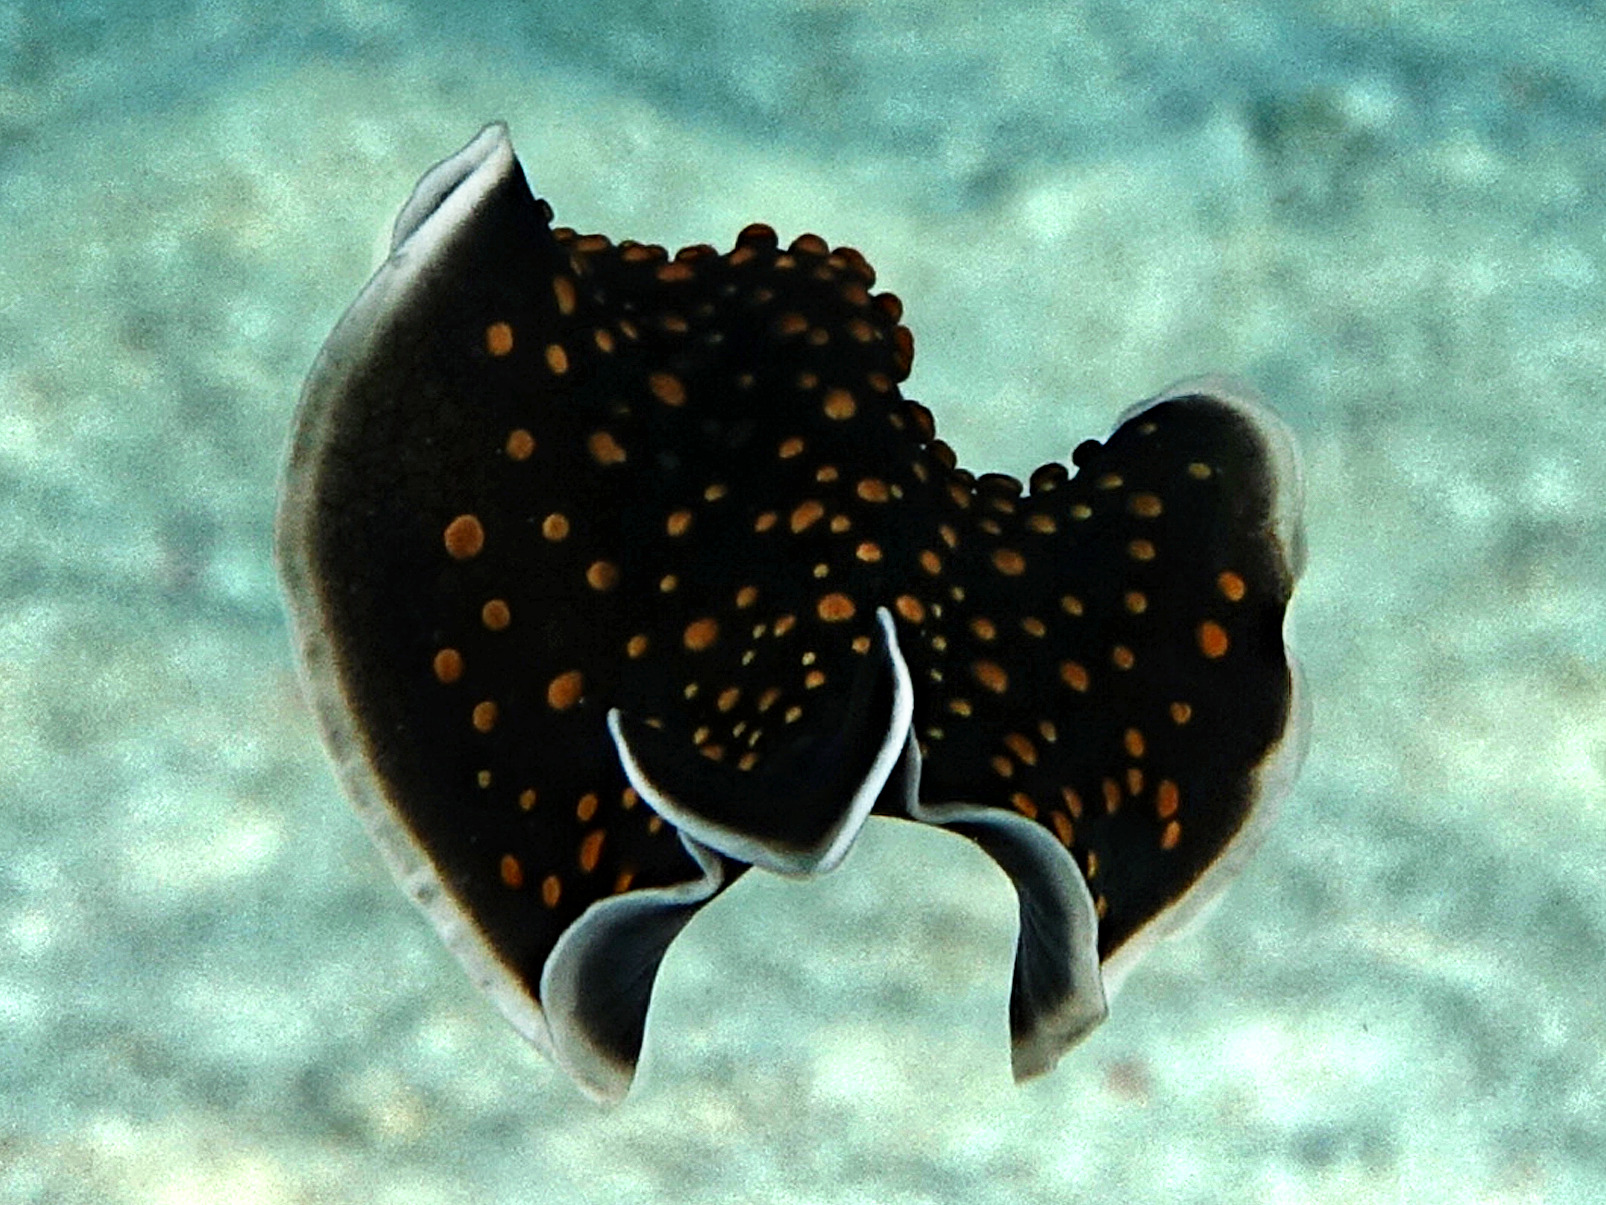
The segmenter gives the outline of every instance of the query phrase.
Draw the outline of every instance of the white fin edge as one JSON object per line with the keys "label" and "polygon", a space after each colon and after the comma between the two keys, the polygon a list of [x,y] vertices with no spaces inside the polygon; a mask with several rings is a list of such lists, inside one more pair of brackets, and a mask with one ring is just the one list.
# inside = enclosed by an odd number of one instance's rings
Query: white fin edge
{"label": "white fin edge", "polygon": [[828,872],[839,864],[857,836],[903,751],[911,727],[914,701],[911,677],[898,645],[893,621],[886,607],[877,608],[877,620],[882,629],[894,681],[892,721],[871,766],[839,820],[816,849],[800,851],[780,850],[743,832],[695,814],[658,790],[636,759],[623,732],[618,708],[610,710],[607,723],[627,778],[644,801],[667,822],[695,840],[733,859],[789,877],[805,877]]}
{"label": "white fin edge", "polygon": [[569,1074],[587,1096],[600,1103],[612,1104],[624,1099],[634,1078],[635,1066],[620,1061],[588,1041],[583,1028],[569,1021],[583,1011],[580,975],[588,949],[598,942],[607,945],[608,936],[653,911],[683,909],[693,911],[714,896],[725,884],[724,868],[719,856],[682,833],[682,845],[703,870],[702,878],[673,886],[633,891],[594,902],[559,938],[544,966],[540,988],[554,1060]]}
{"label": "white fin edge", "polygon": [[[1033,880],[1025,890],[1020,879],[993,851],[976,841],[1010,879],[1017,898],[1018,925],[1014,967],[1011,980],[1013,997],[1028,943],[1045,935],[1032,929],[1033,913],[1045,911],[1064,917],[1067,927],[1064,955],[1069,989],[1058,1005],[1034,1017],[1030,1032],[1012,1037],[1012,1072],[1017,1083],[1051,1071],[1063,1055],[1108,1017],[1107,993],[1097,951],[1097,912],[1086,880],[1067,850],[1037,822],[1001,808],[959,803],[923,804],[912,798],[907,808],[912,819],[944,828],[959,822],[987,830],[992,841],[1009,849],[1011,860],[1018,858]],[[1047,892],[1046,901],[1033,893]]]}
{"label": "white fin edge", "polygon": [[1256,388],[1242,379],[1229,374],[1213,373],[1184,378],[1171,384],[1157,394],[1134,405],[1120,415],[1113,429],[1117,429],[1147,410],[1162,403],[1192,396],[1206,396],[1224,405],[1239,415],[1257,434],[1270,459],[1271,473],[1277,485],[1271,516],[1271,529],[1286,557],[1292,578],[1301,577],[1305,562],[1305,538],[1302,520],[1305,496],[1305,476],[1297,442],[1289,425],[1264,400]]}
{"label": "white fin edge", "polygon": [[[465,149],[444,163],[456,163],[451,191],[437,194],[427,213],[416,209],[402,247],[382,264],[324,342],[302,392],[280,486],[274,543],[303,693],[313,711],[336,776],[396,880],[423,913],[475,985],[492,1000],[516,1031],[550,1058],[555,1056],[545,1017],[521,980],[500,958],[447,887],[423,847],[401,821],[372,769],[337,672],[335,652],[324,628],[305,536],[312,499],[310,484],[316,474],[332,410],[353,365],[359,363],[396,302],[471,217],[477,205],[515,165],[505,125],[488,125]],[[426,180],[442,170],[443,164],[425,175]]]}
{"label": "white fin edge", "polygon": [[[1214,861],[1176,902],[1158,914],[1123,944],[1104,964],[1105,985],[1113,997],[1133,968],[1158,942],[1199,926],[1219,902],[1223,893],[1263,842],[1299,774],[1310,744],[1311,708],[1302,668],[1286,642],[1290,616],[1284,616],[1284,646],[1290,681],[1289,715],[1280,740],[1270,748],[1253,776],[1253,799],[1244,823]],[[1282,549],[1291,575],[1297,580],[1303,569],[1306,554],[1303,527],[1304,473],[1293,432],[1249,384],[1231,376],[1214,374],[1182,379],[1125,412],[1116,423],[1117,428],[1153,406],[1182,397],[1207,396],[1231,408],[1255,430],[1267,453],[1275,488],[1270,517],[1272,534]]]}

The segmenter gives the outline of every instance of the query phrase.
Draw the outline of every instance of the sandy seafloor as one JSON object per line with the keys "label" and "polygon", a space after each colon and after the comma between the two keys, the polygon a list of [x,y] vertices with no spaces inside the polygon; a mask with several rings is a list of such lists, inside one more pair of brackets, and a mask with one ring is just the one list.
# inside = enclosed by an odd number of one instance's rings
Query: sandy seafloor
{"label": "sandy seafloor", "polygon": [[[11,1202],[1066,1202],[1582,1202],[1606,1199],[1606,480],[1605,25],[1589,4],[965,3],[606,3],[492,8],[352,1],[173,3],[127,7],[0,3],[0,1201]],[[533,184],[568,223],[622,237],[725,245],[750,219],[859,246],[905,303],[918,354],[910,382],[969,467],[1027,473],[1177,376],[1221,368],[1253,379],[1298,432],[1306,456],[1310,558],[1291,626],[1315,703],[1310,761],[1261,853],[1205,923],[1142,963],[1102,1027],[1045,1080],[1010,1085],[1004,1020],[1014,903],[1002,875],[959,839],[876,820],[839,872],[802,885],[754,873],[699,916],[665,962],[637,1089],[612,1112],[588,1104],[479,997],[386,872],[329,772],[291,666],[269,550],[275,476],[297,389],[323,337],[375,264],[391,219],[419,173],[493,117],[506,118]]]}

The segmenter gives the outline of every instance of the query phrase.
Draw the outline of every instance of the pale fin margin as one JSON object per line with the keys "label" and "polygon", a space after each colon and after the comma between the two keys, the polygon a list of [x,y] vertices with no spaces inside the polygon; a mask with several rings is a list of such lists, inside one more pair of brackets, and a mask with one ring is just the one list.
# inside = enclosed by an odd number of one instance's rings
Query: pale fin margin
{"label": "pale fin margin", "polygon": [[654,980],[667,948],[698,911],[725,884],[725,870],[720,856],[682,833],[681,843],[704,871],[702,879],[669,887],[634,891],[595,902],[560,936],[544,967],[540,987],[554,1059],[590,1097],[604,1103],[615,1103],[628,1093],[639,1057]]}
{"label": "pale fin margin", "polygon": [[[618,755],[631,785],[654,811],[694,840],[733,859],[794,878],[828,872],[837,866],[853,843],[903,752],[910,730],[913,713],[913,688],[907,665],[901,654],[891,614],[884,607],[876,609],[880,635],[877,650],[893,679],[892,718],[870,767],[834,824],[814,848],[800,851],[778,846],[746,832],[716,822],[669,796],[652,780],[629,745],[618,708],[609,712],[608,723]],[[784,800],[775,800],[775,806],[784,806]]]}
{"label": "pale fin margin", "polygon": [[520,978],[506,966],[444,884],[425,850],[399,820],[372,768],[337,673],[335,652],[323,625],[308,537],[316,502],[312,488],[331,417],[353,365],[360,364],[391,313],[469,221],[484,198],[518,168],[505,125],[492,122],[463,149],[426,173],[396,220],[391,251],[324,343],[297,406],[290,453],[280,483],[275,545],[301,681],[337,776],[371,837],[404,890],[420,908],[476,986],[493,1000],[517,1032],[548,1056],[557,1059],[545,1015]]}
{"label": "pale fin margin", "polygon": [[1017,1083],[1051,1071],[1065,1052],[1105,1020],[1108,1010],[1097,948],[1097,915],[1085,878],[1066,849],[1038,823],[1005,809],[960,803],[921,804],[915,794],[921,758],[912,736],[905,754],[905,780],[912,788],[904,806],[912,819],[951,830],[977,844],[1010,879],[1017,898],[1018,926],[1009,1009],[1013,1074]]}
{"label": "pale fin margin", "polygon": [[[1217,857],[1180,898],[1130,937],[1104,964],[1105,985],[1112,997],[1139,960],[1163,939],[1184,932],[1201,922],[1219,901],[1221,894],[1262,844],[1284,800],[1290,794],[1308,750],[1312,711],[1300,664],[1288,646],[1286,635],[1289,618],[1285,616],[1284,648],[1290,680],[1289,710],[1283,733],[1253,774],[1253,800],[1243,824]],[[1266,454],[1275,492],[1270,508],[1269,534],[1281,549],[1291,577],[1297,580],[1304,568],[1306,549],[1302,518],[1305,488],[1303,467],[1292,431],[1249,384],[1228,375],[1214,374],[1183,379],[1125,412],[1116,423],[1116,429],[1150,408],[1180,398],[1202,395],[1228,407],[1254,431]]]}

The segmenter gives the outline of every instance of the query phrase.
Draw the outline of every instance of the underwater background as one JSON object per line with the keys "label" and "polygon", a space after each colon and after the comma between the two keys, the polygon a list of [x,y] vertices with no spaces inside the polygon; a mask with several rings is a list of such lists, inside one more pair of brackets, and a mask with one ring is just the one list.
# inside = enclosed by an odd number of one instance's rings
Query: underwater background
{"label": "underwater background", "polygon": [[[1606,302],[1606,22],[1591,3],[1113,3],[1096,0],[612,0],[439,7],[385,0],[0,5],[0,1200],[7,1202],[978,1202],[1576,1202],[1606,1199]],[[1309,558],[1290,626],[1315,705],[1309,761],[1262,850],[1207,920],[1140,963],[1097,1031],[1046,1078],[1010,1084],[1006,1017],[1015,899],[991,861],[958,837],[874,818],[840,870],[804,884],[753,873],[700,914],[665,959],[636,1089],[613,1111],[589,1104],[480,997],[388,874],[331,774],[294,675],[270,549],[276,478],[298,388],[323,338],[380,259],[392,220],[419,175],[493,118],[506,119],[532,185],[566,225],[668,244],[729,243],[749,220],[858,247],[904,304],[917,349],[907,394],[928,404],[967,468],[1027,474],[1179,376],[1220,369],[1249,378],[1295,429],[1305,453]]]}

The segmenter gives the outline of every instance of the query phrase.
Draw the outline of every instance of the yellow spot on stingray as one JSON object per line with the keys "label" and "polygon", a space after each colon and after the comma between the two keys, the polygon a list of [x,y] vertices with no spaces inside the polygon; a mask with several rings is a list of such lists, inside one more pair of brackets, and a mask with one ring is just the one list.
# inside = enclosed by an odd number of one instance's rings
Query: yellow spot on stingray
{"label": "yellow spot on stingray", "polygon": [[1115,645],[1111,651],[1111,660],[1113,665],[1122,670],[1130,670],[1135,663],[1135,657],[1131,649],[1123,645]]}
{"label": "yellow spot on stingray", "polygon": [[1128,508],[1133,515],[1142,518],[1157,518],[1163,513],[1163,505],[1159,497],[1152,493],[1140,492],[1132,494],[1128,500]]}
{"label": "yellow spot on stingray", "polygon": [[921,552],[918,559],[921,567],[927,574],[935,576],[941,573],[942,565],[940,557],[933,551],[928,549]]}
{"label": "yellow spot on stingray", "polygon": [[773,528],[778,520],[777,512],[767,511],[757,516],[754,522],[754,530],[758,533],[764,533]]}
{"label": "yellow spot on stingray", "polygon": [[1119,488],[1124,484],[1123,479],[1119,474],[1107,473],[1098,478],[1095,484],[1098,489],[1107,491]]}
{"label": "yellow spot on stingray", "polygon": [[610,331],[599,327],[593,333],[593,341],[598,350],[606,354],[611,353],[616,345],[614,337]]}
{"label": "yellow spot on stingray", "polygon": [[1037,752],[1031,740],[1023,734],[1017,733],[1011,733],[1004,738],[1004,743],[1013,755],[1024,764],[1032,766],[1037,764]]}
{"label": "yellow spot on stingray", "polygon": [[488,789],[492,784],[493,776],[490,770],[486,769],[482,769],[476,773],[476,781],[478,786],[482,789]]}
{"label": "yellow spot on stingray", "polygon": [[832,533],[837,534],[841,534],[847,531],[851,526],[851,521],[847,515],[841,514],[837,514],[832,517],[829,526]]}
{"label": "yellow spot on stingray", "polygon": [[736,705],[740,698],[740,688],[732,686],[721,692],[716,701],[718,709],[721,713],[731,711]]}
{"label": "yellow spot on stingray", "polygon": [[1089,689],[1090,681],[1088,672],[1084,666],[1075,661],[1066,661],[1061,663],[1059,670],[1063,682],[1074,691],[1084,693]]}
{"label": "yellow spot on stingray", "polygon": [[970,631],[979,639],[983,641],[993,641],[997,635],[997,628],[993,621],[985,617],[978,616],[972,619],[969,624]]}
{"label": "yellow spot on stingray", "polygon": [[1083,802],[1078,792],[1068,786],[1061,788],[1061,796],[1070,814],[1073,819],[1080,819],[1083,814]]}
{"label": "yellow spot on stingray", "polygon": [[543,880],[541,887],[542,901],[547,908],[555,908],[561,897],[561,883],[557,875],[548,875]]}
{"label": "yellow spot on stingray", "polygon": [[648,637],[644,634],[636,634],[631,637],[626,646],[627,655],[632,659],[638,659],[646,653],[649,646]]}
{"label": "yellow spot on stingray", "polygon": [[782,636],[789,632],[796,625],[796,616],[789,613],[780,616],[774,621],[773,631],[776,636]]}
{"label": "yellow spot on stingray", "polygon": [[1050,819],[1056,834],[1062,845],[1068,849],[1074,844],[1074,828],[1069,818],[1062,812],[1056,810],[1050,813]]}
{"label": "yellow spot on stingray", "polygon": [[839,471],[834,465],[823,465],[816,470],[815,477],[816,481],[822,483],[830,483],[836,481],[839,477]]}
{"label": "yellow spot on stingray", "polygon": [[692,524],[693,516],[691,510],[682,509],[672,512],[666,519],[665,524],[666,532],[672,537],[678,537],[685,534]]}
{"label": "yellow spot on stingray", "polygon": [[485,331],[485,343],[488,353],[494,357],[504,357],[512,351],[514,344],[514,331],[509,323],[498,321],[488,325]]}
{"label": "yellow spot on stingray", "polygon": [[1043,739],[1049,743],[1053,743],[1057,741],[1057,729],[1053,722],[1047,719],[1039,721],[1038,729]]}
{"label": "yellow spot on stingray", "polygon": [[855,653],[862,654],[868,651],[871,645],[871,641],[869,637],[864,635],[860,635],[855,637],[851,643],[851,648]]}
{"label": "yellow spot on stingray", "polygon": [[1217,575],[1216,583],[1219,591],[1228,601],[1237,602],[1242,600],[1246,593],[1246,583],[1240,575],[1231,571],[1224,571]]}
{"label": "yellow spot on stingray", "polygon": [[836,388],[830,390],[825,394],[822,405],[825,414],[830,418],[836,420],[845,420],[853,417],[856,412],[856,402],[851,393],[844,389]]}
{"label": "yellow spot on stingray", "polygon": [[1127,611],[1132,614],[1142,614],[1147,610],[1148,602],[1146,595],[1140,591],[1127,591],[1124,596],[1124,604]]}
{"label": "yellow spot on stingray", "polygon": [[588,449],[592,457],[598,464],[606,466],[622,463],[627,459],[627,453],[619,444],[611,433],[604,431],[592,433],[588,439]]}
{"label": "yellow spot on stingray", "polygon": [[1027,518],[1026,525],[1029,530],[1041,534],[1051,534],[1057,531],[1057,523],[1050,514],[1034,513]]}
{"label": "yellow spot on stingray", "polygon": [[777,453],[780,458],[785,459],[794,458],[802,453],[804,449],[804,441],[799,437],[793,436],[782,441],[778,446]]}
{"label": "yellow spot on stingray", "polygon": [[594,871],[599,861],[605,836],[604,829],[594,829],[583,838],[579,849],[578,860],[581,871],[588,874]]}
{"label": "yellow spot on stingray", "polygon": [[814,669],[809,671],[805,676],[804,681],[804,685],[806,689],[815,689],[823,685],[826,680],[826,675],[818,669]]}
{"label": "yellow spot on stingray", "polygon": [[1123,742],[1126,753],[1133,758],[1140,758],[1144,756],[1145,750],[1145,740],[1140,730],[1130,727],[1125,730]]}
{"label": "yellow spot on stingray", "polygon": [[432,663],[433,673],[441,684],[453,684],[461,678],[464,667],[463,657],[455,648],[443,648],[436,653]]}
{"label": "yellow spot on stingray", "polygon": [[595,815],[600,803],[598,794],[589,792],[580,797],[576,806],[576,816],[582,823],[589,822]]}
{"label": "yellow spot on stingray", "polygon": [[559,313],[564,316],[572,315],[575,311],[577,298],[574,282],[566,276],[554,276],[552,286]]}
{"label": "yellow spot on stingray", "polygon": [[821,597],[817,605],[817,612],[820,618],[827,622],[837,622],[851,619],[857,611],[852,599],[844,593],[834,592]]}
{"label": "yellow spot on stingray", "polygon": [[659,584],[660,593],[673,593],[678,587],[679,581],[677,576],[673,574],[669,574],[661,578]]}
{"label": "yellow spot on stingray", "polygon": [[472,723],[474,728],[481,733],[488,733],[494,728],[498,715],[498,708],[495,702],[487,700],[479,703],[474,707],[472,714]]}
{"label": "yellow spot on stingray", "polygon": [[1206,658],[1217,659],[1225,655],[1228,650],[1229,642],[1225,629],[1219,624],[1213,621],[1205,621],[1199,625],[1197,632],[1198,646]]}
{"label": "yellow spot on stingray", "polygon": [[548,344],[545,350],[545,360],[551,372],[556,375],[563,375],[568,371],[569,361],[567,353],[561,344]]}
{"label": "yellow spot on stingray", "polygon": [[511,624],[511,617],[510,608],[504,599],[493,599],[486,602],[482,608],[481,617],[483,625],[490,631],[503,631]]}
{"label": "yellow spot on stingray", "polygon": [[1014,773],[1014,764],[1012,760],[1002,755],[994,755],[989,759],[989,763],[994,772],[999,776],[1007,779],[1012,777]]}
{"label": "yellow spot on stingray", "polygon": [[1038,809],[1035,802],[1026,794],[1022,792],[1013,792],[1010,797],[1011,805],[1022,815],[1028,819],[1035,820],[1038,815]]}
{"label": "yellow spot on stingray", "polygon": [[760,713],[768,712],[782,694],[781,689],[772,687],[765,690],[758,700],[757,709]]}
{"label": "yellow spot on stingray", "polygon": [[565,539],[570,531],[570,524],[565,514],[555,512],[546,516],[542,523],[542,534],[547,540],[555,542]]}
{"label": "yellow spot on stingray", "polygon": [[517,800],[519,808],[523,811],[528,812],[534,809],[537,802],[537,792],[532,788],[528,788],[521,792]]}
{"label": "yellow spot on stingray", "polygon": [[992,555],[992,561],[995,567],[999,572],[1008,576],[1017,576],[1023,573],[1025,569],[1025,561],[1023,556],[1015,550],[1006,548],[1001,548],[994,551]]}
{"label": "yellow spot on stingray", "polygon": [[785,722],[789,724],[794,723],[801,718],[803,711],[801,706],[794,705],[787,709],[783,717]]}
{"label": "yellow spot on stingray", "polygon": [[882,558],[882,551],[879,545],[871,541],[863,541],[855,548],[855,556],[860,562],[871,563],[879,562]]}
{"label": "yellow spot on stingray", "polygon": [[483,549],[485,532],[478,518],[472,514],[463,514],[452,520],[444,530],[443,538],[446,550],[453,559],[464,560],[475,556]]}
{"label": "yellow spot on stingray", "polygon": [[1201,462],[1192,462],[1187,467],[1187,471],[1190,476],[1197,480],[1204,480],[1209,478],[1212,474],[1212,470],[1210,466]]}
{"label": "yellow spot on stingray", "polygon": [[863,478],[856,484],[856,493],[859,498],[865,501],[879,503],[887,501],[890,496],[890,492],[885,482],[877,478]]}
{"label": "yellow spot on stingray", "polygon": [[621,792],[621,807],[625,810],[630,810],[634,808],[640,799],[638,792],[632,787],[626,786]]}
{"label": "yellow spot on stingray", "polygon": [[576,669],[557,675],[548,685],[546,695],[548,705],[555,710],[567,710],[578,702],[583,692],[584,682],[582,673]]}
{"label": "yellow spot on stingray", "polygon": [[510,459],[517,461],[524,461],[532,455],[536,447],[536,442],[528,430],[521,428],[512,431],[506,440],[505,450]]}
{"label": "yellow spot on stingray", "polygon": [[1147,539],[1134,539],[1128,543],[1128,554],[1132,559],[1142,562],[1147,562],[1153,560],[1156,554],[1155,545]]}
{"label": "yellow spot on stingray", "polygon": [[1106,812],[1112,814],[1119,810],[1122,798],[1120,786],[1113,778],[1106,777],[1101,780],[1102,795]]}
{"label": "yellow spot on stingray", "polygon": [[1163,850],[1169,851],[1175,849],[1180,842],[1181,836],[1180,822],[1171,819],[1165,826],[1161,834],[1160,845]]}
{"label": "yellow spot on stingray", "polygon": [[1156,791],[1155,805],[1158,816],[1162,819],[1168,819],[1176,813],[1180,804],[1179,790],[1175,782],[1165,778],[1158,785]]}
{"label": "yellow spot on stingray", "polygon": [[616,876],[613,886],[613,894],[621,894],[629,890],[633,882],[634,872],[629,869],[623,869]]}
{"label": "yellow spot on stingray", "polygon": [[819,501],[811,499],[799,504],[790,515],[789,522],[790,528],[793,533],[800,533],[820,519],[825,513],[823,505]]}
{"label": "yellow spot on stingray", "polygon": [[616,566],[610,562],[600,560],[590,564],[585,575],[589,586],[598,591],[606,591],[611,589],[617,584],[619,572]]}
{"label": "yellow spot on stingray", "polygon": [[689,651],[704,651],[716,642],[718,635],[718,624],[714,618],[702,618],[694,621],[685,628],[683,635],[683,643]]}
{"label": "yellow spot on stingray", "polygon": [[911,595],[905,594],[897,597],[894,606],[899,615],[908,622],[919,624],[924,621],[926,614],[925,606],[919,599]]}
{"label": "yellow spot on stingray", "polygon": [[500,860],[499,867],[499,873],[501,880],[507,888],[517,890],[523,886],[524,878],[521,864],[517,858],[511,854],[504,854]]}
{"label": "yellow spot on stingray", "polygon": [[953,714],[963,717],[970,717],[973,713],[973,707],[969,700],[961,697],[955,697],[948,701],[947,708]]}
{"label": "yellow spot on stingray", "polygon": [[1130,796],[1136,797],[1142,793],[1144,781],[1142,770],[1135,767],[1127,769],[1125,776],[1127,791]]}
{"label": "yellow spot on stingray", "polygon": [[1084,614],[1084,604],[1079,598],[1073,595],[1068,594],[1061,597],[1060,602],[1061,608],[1066,614],[1077,617]]}
{"label": "yellow spot on stingray", "polygon": [[705,501],[710,502],[714,502],[724,497],[728,492],[728,487],[722,483],[714,483],[705,488],[703,495]]}
{"label": "yellow spot on stingray", "polygon": [[677,407],[683,405],[686,399],[685,387],[677,376],[666,372],[654,372],[648,376],[648,386],[651,393],[660,401],[666,405]]}
{"label": "yellow spot on stingray", "polygon": [[1180,726],[1188,723],[1192,716],[1193,709],[1190,704],[1180,701],[1170,703],[1169,712],[1173,722]]}
{"label": "yellow spot on stingray", "polygon": [[758,588],[749,584],[738,589],[735,596],[735,604],[738,609],[745,609],[751,607],[756,601],[759,595]]}

